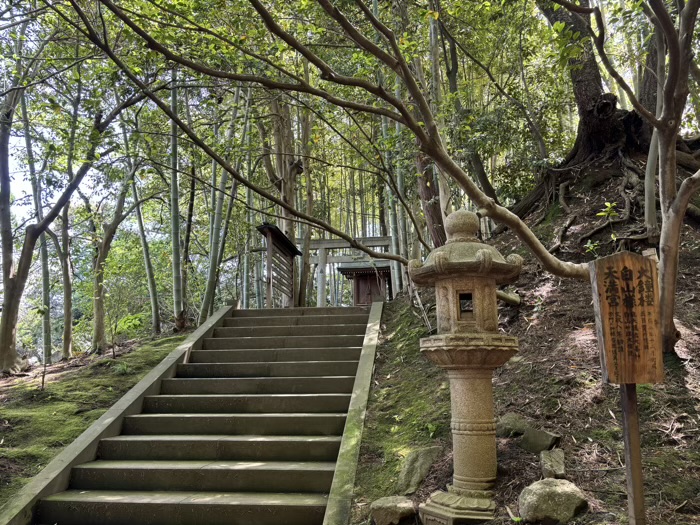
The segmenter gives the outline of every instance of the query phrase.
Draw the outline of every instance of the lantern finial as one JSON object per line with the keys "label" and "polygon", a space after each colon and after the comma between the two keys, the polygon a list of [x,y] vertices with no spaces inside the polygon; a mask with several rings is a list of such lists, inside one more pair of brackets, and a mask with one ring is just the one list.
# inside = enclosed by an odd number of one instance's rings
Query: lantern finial
{"label": "lantern finial", "polygon": [[462,209],[452,213],[446,218],[444,226],[447,237],[447,243],[460,242],[471,242],[478,241],[477,236],[479,229],[479,218],[475,213]]}

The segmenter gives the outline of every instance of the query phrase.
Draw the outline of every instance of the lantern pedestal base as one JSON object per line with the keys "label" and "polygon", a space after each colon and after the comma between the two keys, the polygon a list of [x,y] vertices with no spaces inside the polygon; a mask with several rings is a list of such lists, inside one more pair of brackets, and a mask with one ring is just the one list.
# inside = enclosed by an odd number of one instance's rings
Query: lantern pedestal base
{"label": "lantern pedestal base", "polygon": [[479,490],[457,491],[450,485],[447,492],[439,491],[433,493],[425,504],[420,505],[419,514],[424,525],[460,525],[485,522],[494,519],[495,505],[492,499],[492,492]]}

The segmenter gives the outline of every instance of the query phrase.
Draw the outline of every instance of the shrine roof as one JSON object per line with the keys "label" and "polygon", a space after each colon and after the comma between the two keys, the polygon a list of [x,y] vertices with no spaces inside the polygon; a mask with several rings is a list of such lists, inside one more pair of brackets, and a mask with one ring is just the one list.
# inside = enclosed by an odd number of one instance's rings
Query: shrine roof
{"label": "shrine roof", "polygon": [[278,227],[269,223],[265,222],[256,228],[260,233],[267,237],[269,236],[275,244],[283,248],[292,256],[301,256],[302,252],[297,247]]}

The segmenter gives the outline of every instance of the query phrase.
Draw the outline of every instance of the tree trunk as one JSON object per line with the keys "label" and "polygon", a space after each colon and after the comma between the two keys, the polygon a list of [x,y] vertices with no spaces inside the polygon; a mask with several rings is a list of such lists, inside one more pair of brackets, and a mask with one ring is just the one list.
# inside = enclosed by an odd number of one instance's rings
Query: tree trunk
{"label": "tree trunk", "polygon": [[63,317],[64,323],[63,330],[62,353],[62,359],[70,359],[72,356],[72,327],[73,323],[72,300],[73,278],[73,272],[70,248],[69,217],[69,203],[67,203],[62,210],[61,233],[61,242],[62,246],[60,250],[57,248],[61,262],[63,295]]}
{"label": "tree trunk", "polygon": [[[3,305],[0,314],[0,372],[15,371],[21,364],[16,349],[16,327],[21,297],[25,283],[17,273],[14,263],[14,241],[11,208],[11,180],[9,167],[10,157],[9,143],[15,111],[23,91],[18,89],[23,78],[20,71],[21,63],[17,60],[17,70],[10,77],[8,84],[12,89],[4,96],[0,105],[0,237],[2,260],[3,294]],[[17,43],[14,50],[17,56],[21,55],[24,39],[16,38]],[[20,28],[20,32],[24,37],[29,22],[24,22]]]}
{"label": "tree trunk", "polygon": [[95,262],[93,285],[93,330],[91,348],[92,352],[101,355],[106,351],[107,347],[106,333],[104,283],[104,268],[111,243],[107,243],[107,234],[105,231],[105,238],[101,244],[98,251],[98,255]]}
{"label": "tree trunk", "polygon": [[438,189],[433,177],[432,162],[428,156],[419,153],[416,157],[416,166],[418,171],[419,177],[417,177],[418,191],[420,198],[429,233],[434,247],[439,247],[445,245],[446,239],[440,206]]}
{"label": "tree trunk", "polygon": [[[52,358],[51,301],[49,264],[47,240],[45,233],[39,236],[39,245],[42,280],[42,328],[43,360],[44,364],[51,364]],[[43,218],[42,188],[36,170],[31,137],[29,121],[24,90],[20,97],[20,103],[28,166],[29,170],[37,222],[41,222]]]}
{"label": "tree trunk", "polygon": [[[464,149],[467,142],[467,137],[460,120],[466,119],[466,115],[458,94],[459,58],[457,52],[457,45],[455,40],[451,34],[444,29],[442,32],[443,38],[448,42],[449,55],[445,55],[445,66],[449,89],[454,101],[454,111],[453,139],[459,149]],[[491,198],[498,203],[498,198],[486,172],[482,159],[478,152],[473,150],[467,153],[467,159],[470,167],[482,191]]]}
{"label": "tree trunk", "polygon": [[[302,115],[301,131],[302,153],[304,166],[303,171],[305,178],[305,191],[306,213],[313,216],[313,188],[311,174],[311,164],[310,160],[311,154],[311,118],[309,110],[303,110]],[[306,306],[307,298],[307,284],[310,278],[310,257],[311,227],[307,224],[304,228],[304,237],[302,251],[302,262],[300,266],[300,270],[299,289],[296,300],[296,306],[301,307]],[[305,75],[308,82],[308,66],[305,62]],[[349,173],[352,181],[353,174]]]}
{"label": "tree trunk", "polygon": [[187,296],[188,298],[188,272],[191,266],[190,255],[190,248],[192,232],[192,228],[194,215],[194,204],[196,193],[196,168],[194,162],[194,158],[192,158],[190,185],[188,200],[188,205],[186,219],[186,228],[183,246],[182,284],[183,294],[183,309],[185,313],[184,318],[185,326],[188,321],[186,312],[188,311]]}
{"label": "tree trunk", "polygon": [[[199,323],[201,324],[213,311],[216,287],[220,272],[228,229],[228,223],[232,212],[233,198],[237,192],[237,187],[235,183],[232,188],[225,221],[223,214],[224,201],[226,197],[226,189],[228,182],[228,172],[223,169],[215,199],[212,193],[214,212],[211,222],[210,254],[206,288],[200,311]],[[237,88],[234,98],[234,106],[230,124],[226,134],[226,143],[231,144],[235,136],[235,130],[241,91]],[[243,133],[241,143],[245,142],[248,132],[251,95],[249,88]],[[250,169],[250,152],[248,152],[248,169]],[[231,155],[226,155],[227,161]],[[248,279],[246,274],[243,279]],[[247,296],[247,284],[245,290]]]}
{"label": "tree trunk", "polygon": [[[409,222],[407,219],[407,211],[402,205],[398,211],[399,246],[400,254],[403,258],[409,260],[408,236]],[[405,200],[406,195],[405,188],[405,176],[402,161],[404,157],[403,151],[404,141],[398,140],[399,153],[395,157],[394,169],[396,174],[398,197]],[[408,266],[402,264],[400,266],[402,274],[402,284],[406,287],[410,286],[410,278],[408,274]],[[396,137],[400,139],[402,131],[401,123],[395,122],[395,129]],[[400,84],[397,78],[395,90],[395,95],[397,99],[401,99],[401,93]]]}
{"label": "tree trunk", "polygon": [[132,181],[132,190],[134,198],[137,220],[144,259],[145,272],[146,272],[151,310],[151,314],[152,330],[154,334],[161,334],[161,329],[160,314],[157,287],[155,279],[155,274],[152,262],[141,209],[140,198],[138,192],[135,177]]}
{"label": "tree trunk", "polygon": [[[605,125],[601,126],[601,116],[605,121],[612,115],[608,112],[596,111],[596,106],[603,93],[603,87],[602,80],[586,25],[589,20],[583,21],[582,17],[572,15],[569,11],[563,8],[555,10],[554,5],[550,0],[537,0],[538,6],[552,26],[558,22],[563,23],[572,33],[580,35],[577,43],[582,49],[580,56],[568,60],[569,72],[572,83],[573,92],[579,115],[579,121],[576,140],[574,147],[566,160],[571,164],[577,164],[584,161],[592,155],[601,152],[604,147],[610,143],[606,136]],[[582,0],[581,5],[588,7],[588,0]]]}
{"label": "tree trunk", "polygon": [[[379,180],[375,180],[374,187],[376,194],[377,200],[378,216],[380,231],[380,236],[388,236],[388,230],[386,216],[386,207],[384,191],[382,184],[380,184]],[[439,195],[438,197],[438,210],[439,208]]]}
{"label": "tree trunk", "polygon": [[[433,113],[440,116],[441,94],[440,68],[439,29],[438,20],[430,16],[429,21],[430,66],[431,77],[430,80],[430,87]],[[436,169],[435,176],[438,186],[439,199],[443,222],[452,210],[450,189],[448,180]],[[392,293],[397,294],[398,289],[395,285]],[[438,10],[435,6],[431,4],[431,9]],[[399,263],[392,263],[396,267]],[[442,127],[443,122],[440,122],[440,127]],[[394,281],[394,285],[399,284]]]}
{"label": "tree trunk", "polygon": [[124,207],[130,184],[133,183],[137,168],[129,162],[130,169],[122,182],[111,221],[103,224],[103,238],[96,247],[96,256],[94,266],[94,310],[93,314],[94,322],[92,346],[92,351],[98,354],[103,354],[107,347],[105,324],[105,311],[104,274],[106,262],[114,239],[120,225],[134,208],[138,207],[138,201],[135,201],[134,205],[125,212]]}
{"label": "tree trunk", "polygon": [[206,286],[203,301],[200,309],[199,324],[202,324],[207,318],[214,300],[217,272],[217,266],[219,249],[220,243],[223,212],[223,200],[228,180],[226,170],[222,170],[214,211],[214,215],[212,219],[212,224],[208,272]]}
{"label": "tree trunk", "polygon": [[[173,312],[176,331],[182,331],[186,326],[183,296],[181,262],[180,239],[179,185],[178,178],[178,128],[176,122],[171,120],[171,149],[170,153],[171,171],[171,179],[170,183],[171,189],[170,197],[171,217],[171,239],[173,294]],[[177,73],[174,67],[171,73],[171,109],[177,116],[178,112],[176,81],[177,83]]]}
{"label": "tree trunk", "polygon": [[[668,173],[676,171],[675,149],[676,141],[674,129],[659,131],[659,155],[661,194],[662,223],[659,246],[660,254],[659,266],[660,304],[660,322],[664,352],[673,352],[678,336],[674,321],[675,303],[679,257],[679,245],[683,216],[675,213],[671,205],[672,200],[665,195],[670,188],[664,188],[664,180],[669,181]],[[675,176],[673,180],[675,187]]]}
{"label": "tree trunk", "polygon": [[[640,102],[660,119],[663,109],[663,88],[665,73],[665,44],[662,33],[654,30],[654,36],[651,40],[651,46],[647,60],[647,67],[643,78]],[[645,226],[650,240],[654,241],[659,235],[659,229],[656,208],[656,177],[658,170],[659,144],[658,131],[655,127],[651,134],[650,144],[645,172],[645,180],[644,184],[645,196],[644,202],[645,208]],[[649,123],[645,123],[648,129],[652,127]],[[650,72],[648,68],[653,68]]]}

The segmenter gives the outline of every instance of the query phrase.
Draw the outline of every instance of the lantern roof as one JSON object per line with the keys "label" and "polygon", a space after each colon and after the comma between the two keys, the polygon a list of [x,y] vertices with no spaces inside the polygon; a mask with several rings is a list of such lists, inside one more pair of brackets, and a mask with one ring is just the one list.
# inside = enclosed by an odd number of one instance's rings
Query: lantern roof
{"label": "lantern roof", "polygon": [[422,264],[418,259],[409,262],[409,275],[416,284],[429,285],[445,278],[470,276],[494,278],[498,285],[515,281],[520,273],[523,260],[518,254],[512,254],[504,258],[495,247],[481,242],[477,237],[479,226],[479,218],[475,213],[462,209],[452,213],[445,219],[446,244],[433,250]]}

